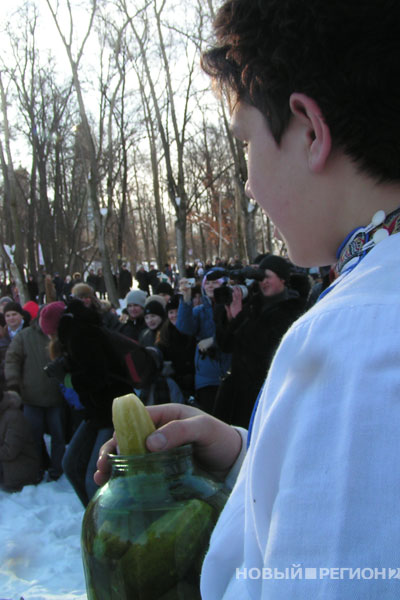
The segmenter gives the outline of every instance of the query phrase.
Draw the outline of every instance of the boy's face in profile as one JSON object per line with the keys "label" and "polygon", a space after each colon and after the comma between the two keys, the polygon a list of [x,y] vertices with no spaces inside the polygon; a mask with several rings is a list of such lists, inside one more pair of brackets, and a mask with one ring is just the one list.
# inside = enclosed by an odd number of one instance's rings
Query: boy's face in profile
{"label": "boy's face in profile", "polygon": [[246,184],[246,194],[252,198],[267,212],[286,244],[290,259],[299,266],[313,266],[321,263],[321,248],[326,265],[334,261],[336,250],[343,238],[341,233],[335,235],[332,226],[335,220],[335,205],[323,190],[324,176],[316,177],[309,167],[309,146],[312,133],[301,120],[293,116],[278,146],[262,113],[257,108],[240,101],[233,111],[231,119],[231,128],[234,135],[240,140],[247,143],[248,153],[248,180]]}

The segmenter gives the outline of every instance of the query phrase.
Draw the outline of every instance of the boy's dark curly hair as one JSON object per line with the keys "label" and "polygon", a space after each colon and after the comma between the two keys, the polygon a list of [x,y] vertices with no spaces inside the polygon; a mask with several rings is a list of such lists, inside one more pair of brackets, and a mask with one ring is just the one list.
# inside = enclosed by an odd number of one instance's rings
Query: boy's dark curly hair
{"label": "boy's dark curly hair", "polygon": [[360,169],[381,182],[400,180],[400,3],[396,0],[227,0],[220,9],[214,22],[218,45],[203,54],[202,67],[233,102],[243,100],[258,108],[266,117],[275,140],[279,143],[290,119],[289,96],[294,92],[301,92],[313,98],[318,104],[330,129],[334,146],[341,149],[354,160]]}

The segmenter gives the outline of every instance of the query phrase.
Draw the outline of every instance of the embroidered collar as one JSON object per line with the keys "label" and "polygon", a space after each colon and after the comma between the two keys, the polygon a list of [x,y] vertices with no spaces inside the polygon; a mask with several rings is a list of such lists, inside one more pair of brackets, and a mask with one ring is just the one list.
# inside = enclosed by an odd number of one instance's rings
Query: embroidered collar
{"label": "embroidered collar", "polygon": [[335,272],[339,275],[348,270],[352,270],[365,255],[378,243],[390,235],[400,232],[400,207],[385,217],[384,211],[378,211],[374,216],[370,224],[366,227],[357,228],[349,234],[339,248],[337,254],[337,262],[335,266]]}

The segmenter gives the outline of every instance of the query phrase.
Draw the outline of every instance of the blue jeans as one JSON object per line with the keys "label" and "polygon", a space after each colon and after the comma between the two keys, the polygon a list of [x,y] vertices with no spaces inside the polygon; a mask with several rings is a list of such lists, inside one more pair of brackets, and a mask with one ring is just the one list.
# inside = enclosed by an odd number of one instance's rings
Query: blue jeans
{"label": "blue jeans", "polygon": [[63,461],[63,468],[67,477],[85,508],[98,488],[93,479],[93,476],[96,470],[96,465],[100,448],[106,441],[112,437],[113,431],[112,427],[99,429],[94,427],[87,421],[83,421],[75,432],[66,450]]}
{"label": "blue jeans", "polygon": [[24,404],[23,409],[24,414],[30,424],[39,457],[43,456],[44,433],[48,431],[51,438],[50,463],[48,470],[51,477],[58,478],[62,473],[62,462],[65,450],[64,413],[64,406],[44,407]]}

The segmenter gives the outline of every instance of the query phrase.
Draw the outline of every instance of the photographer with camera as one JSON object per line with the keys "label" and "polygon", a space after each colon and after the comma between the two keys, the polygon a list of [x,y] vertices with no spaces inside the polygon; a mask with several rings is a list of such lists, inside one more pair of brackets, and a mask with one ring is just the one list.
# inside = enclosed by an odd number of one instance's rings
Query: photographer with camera
{"label": "photographer with camera", "polygon": [[213,412],[215,416],[228,423],[248,428],[254,404],[267,374],[272,359],[281,339],[290,326],[304,311],[304,302],[297,292],[288,287],[291,267],[289,262],[280,256],[268,255],[260,263],[258,269],[245,268],[240,271],[232,272],[231,277],[248,276],[259,282],[251,286],[256,291],[245,300],[247,289],[244,285],[236,285],[232,288],[221,288],[216,295],[217,306],[215,312],[217,344],[222,351],[232,353],[232,360],[230,372],[223,381],[218,392]]}
{"label": "photographer with camera", "polygon": [[193,306],[191,289],[191,285],[186,277],[180,280],[180,291],[184,295],[179,305],[176,326],[180,332],[190,336],[195,336],[197,341],[195,356],[195,398],[197,405],[205,411],[211,413],[220,383],[229,368],[231,358],[229,353],[222,352],[215,344],[214,299],[214,291],[228,281],[224,270],[219,268],[212,268],[204,276],[201,287],[203,303],[197,306]]}

